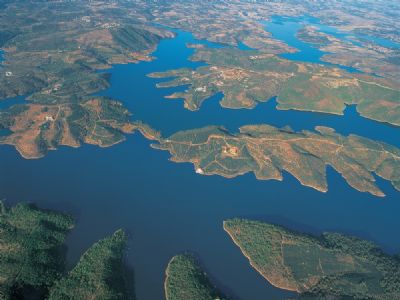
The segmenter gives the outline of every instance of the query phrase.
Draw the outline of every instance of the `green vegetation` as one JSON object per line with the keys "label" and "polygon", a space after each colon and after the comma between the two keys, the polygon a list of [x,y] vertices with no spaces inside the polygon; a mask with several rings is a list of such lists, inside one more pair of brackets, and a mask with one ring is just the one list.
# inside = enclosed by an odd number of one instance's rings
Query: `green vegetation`
{"label": "green vegetation", "polygon": [[[221,49],[210,49],[196,45],[190,45],[197,49],[192,59],[209,64],[194,70],[183,69],[150,75],[154,77],[176,77],[173,81],[160,83],[160,87],[191,85],[186,92],[172,94],[170,98],[184,98],[186,108],[193,110],[199,109],[203,101],[221,91],[224,95],[220,105],[230,108],[249,108],[278,95],[278,108],[314,111],[342,114],[346,104],[355,104],[362,116],[400,126],[400,95],[396,74],[400,74],[396,61],[398,51],[364,46],[361,51],[342,44],[308,27],[299,34],[310,39],[331,39],[329,58],[346,65],[355,65],[382,75],[383,78],[347,73],[341,70],[280,59],[276,54],[296,51],[275,39],[264,28],[260,21],[276,14],[298,15],[313,6],[313,14],[326,23],[340,25],[347,24],[348,30],[364,32],[358,19],[349,18],[348,14],[339,14],[334,21],[328,19],[329,4],[301,3],[237,2],[188,2],[184,5],[179,1],[112,1],[81,2],[59,1],[5,1],[0,12],[0,45],[4,53],[4,61],[0,65],[0,100],[27,94],[27,101],[17,109],[11,108],[0,111],[0,144],[14,145],[25,158],[37,158],[62,145],[77,147],[84,143],[109,146],[122,141],[136,126],[130,123],[129,112],[114,100],[92,95],[109,87],[109,73],[97,71],[109,68],[114,64],[132,63],[152,60],[151,54],[161,39],[173,37],[173,33],[155,23],[191,31],[198,37],[232,46]],[[385,6],[371,3],[362,7],[350,5],[360,18],[366,11],[387,12],[367,27],[377,35],[396,39],[395,31],[386,26],[384,31],[378,27],[398,24]],[[237,48],[241,42],[255,50],[243,51]],[[113,112],[108,119],[100,117],[111,108]],[[90,107],[95,101],[98,111],[93,111]],[[347,6],[336,9],[347,12]]]}
{"label": "green vegetation", "polygon": [[110,146],[125,139],[124,133],[131,133],[136,128],[130,120],[131,113],[118,102],[108,98],[102,97],[98,97],[89,100],[74,104],[54,105],[43,105],[37,104],[17,105],[10,108],[10,110],[0,113],[0,126],[11,131],[0,143],[14,145],[23,157],[28,158],[36,158],[44,156],[50,150],[56,149],[61,145],[77,147],[84,143],[95,144],[103,147]]}
{"label": "green vegetation", "polygon": [[239,219],[232,219],[224,222],[224,229],[231,237],[235,243],[249,260],[252,266],[273,285],[285,289],[299,292],[306,296],[314,296],[324,299],[330,296],[334,299],[382,299],[397,299],[400,294],[400,260],[384,253],[372,243],[364,240],[335,233],[325,233],[318,238],[288,230],[279,226],[261,222]]}
{"label": "green vegetation", "polygon": [[376,186],[374,177],[372,173],[385,179],[390,180],[396,189],[400,191],[400,149],[355,135],[343,136],[326,127],[316,127],[316,131],[307,131],[295,132],[289,128],[283,128],[279,129],[268,125],[250,125],[241,127],[239,133],[233,135],[223,128],[213,126],[178,132],[167,138],[160,139],[159,144],[151,145],[155,148],[168,151],[172,154],[172,160],[176,162],[190,162],[194,164],[197,173],[207,175],[219,175],[229,178],[252,172],[261,180],[283,180],[282,171],[287,171],[298,179],[302,185],[311,187],[323,192],[327,191],[326,167],[330,166],[343,176],[350,186],[362,192],[368,192],[377,196],[384,196],[383,192]]}
{"label": "green vegetation", "polygon": [[342,115],[346,104],[356,104],[361,115],[368,118],[400,126],[400,91],[397,83],[388,79],[354,73],[349,73],[337,68],[325,67],[317,64],[294,62],[260,51],[247,51],[230,48],[206,48],[201,46],[196,48],[196,52],[192,57],[192,61],[205,61],[209,66],[203,66],[196,69],[181,69],[158,73],[149,74],[150,77],[159,78],[176,77],[170,81],[159,83],[157,87],[172,87],[184,85],[190,85],[186,91],[174,93],[166,98],[183,98],[185,102],[185,107],[191,110],[198,110],[203,101],[218,93],[222,92],[224,96],[220,103],[222,107],[233,108],[252,108],[260,102],[265,102],[277,95],[278,109],[291,109],[322,112]]}
{"label": "green vegetation", "polygon": [[383,47],[375,43],[373,38],[365,40],[362,36],[379,37],[399,43],[400,39],[398,32],[398,16],[394,12],[399,10],[398,2],[394,1],[385,4],[375,1],[365,1],[361,4],[356,2],[342,1],[283,1],[243,1],[217,1],[185,2],[184,6],[178,1],[170,1],[163,3],[162,8],[153,8],[152,13],[160,23],[175,28],[179,28],[193,33],[195,37],[236,47],[241,43],[253,49],[257,49],[265,53],[276,54],[297,51],[284,43],[275,39],[268,31],[268,27],[263,26],[262,21],[270,19],[275,15],[291,17],[312,16],[318,18],[321,24],[332,26],[342,33],[347,33],[353,39],[358,35],[357,43],[353,44],[347,40],[335,38],[334,36],[321,32],[309,25],[298,33],[299,38],[314,44],[327,54],[323,56],[322,60],[355,68],[369,74],[375,74],[396,81],[398,86],[400,79],[400,65],[396,63],[398,55],[398,47]]}
{"label": "green vegetation", "polygon": [[303,26],[297,33],[296,35],[298,39],[307,43],[313,44],[319,46],[330,44],[330,42],[333,37],[329,35],[319,31],[316,27],[312,26]]}
{"label": "green vegetation", "polygon": [[166,271],[165,290],[166,300],[186,300],[190,299],[203,300],[210,300],[223,299],[223,297],[219,291],[211,284],[207,276],[200,267],[196,259],[192,256],[187,254],[174,256],[169,263]]}
{"label": "green vegetation", "polygon": [[73,227],[73,219],[66,215],[49,211],[41,210],[32,205],[26,204],[18,204],[9,209],[0,201],[0,299],[11,299],[35,295],[41,299],[133,299],[133,283],[127,280],[132,278],[123,263],[123,258],[126,239],[125,233],[121,230],[116,231],[113,235],[96,243],[84,253],[75,268],[64,277],[62,277],[65,266],[64,256],[65,252],[64,241],[67,234]]}
{"label": "green vegetation", "polygon": [[127,27],[117,28],[112,30],[111,33],[114,41],[129,51],[133,51],[138,52],[147,50],[151,49],[157,45],[161,39],[160,35],[155,34],[148,30],[131,26],[125,26]]}
{"label": "green vegetation", "polygon": [[14,295],[19,294],[23,288],[31,287],[40,290],[45,290],[51,285],[53,281],[60,277],[64,265],[62,247],[66,236],[73,226],[73,220],[68,216],[53,212],[41,210],[32,205],[26,204],[19,204],[9,209],[5,206],[3,202],[0,203],[0,299],[9,299]]}
{"label": "green vegetation", "polygon": [[130,113],[117,101],[104,97],[94,97],[93,94],[109,87],[109,74],[98,70],[110,68],[114,64],[128,63],[151,60],[150,55],[162,38],[173,37],[172,33],[159,27],[151,26],[145,17],[146,9],[143,5],[127,11],[128,3],[73,2],[11,1],[6,3],[0,13],[0,43],[4,53],[4,61],[0,66],[0,100],[12,97],[29,95],[25,104],[20,104],[18,109],[11,107],[0,112],[0,129],[7,129],[7,135],[1,137],[0,143],[14,145],[24,158],[38,158],[61,145],[77,147],[83,142],[105,147],[123,141],[126,133],[132,132],[133,125],[129,121]]}
{"label": "green vegetation", "polygon": [[78,299],[130,299],[133,297],[128,294],[128,284],[124,275],[125,272],[123,262],[123,257],[126,240],[125,234],[122,230],[118,230],[113,235],[102,240],[96,243],[83,254],[80,260],[73,270],[68,275],[57,282],[50,291],[49,299]]}

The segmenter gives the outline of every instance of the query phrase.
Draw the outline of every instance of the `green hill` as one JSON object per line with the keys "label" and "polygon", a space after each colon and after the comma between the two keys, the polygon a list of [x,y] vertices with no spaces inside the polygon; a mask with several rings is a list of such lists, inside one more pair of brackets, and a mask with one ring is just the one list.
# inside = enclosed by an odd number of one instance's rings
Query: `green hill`
{"label": "green hill", "polygon": [[130,299],[133,298],[128,294],[124,274],[123,257],[126,240],[126,235],[122,230],[118,230],[111,236],[99,241],[92,246],[83,254],[75,268],[66,276],[57,282],[50,291],[50,295],[49,299]]}
{"label": "green hill", "polygon": [[224,222],[224,229],[231,237],[234,242],[248,259],[253,267],[274,286],[284,289],[298,292],[307,297],[308,296],[337,299],[399,299],[400,293],[400,261],[396,257],[385,254],[375,245],[370,242],[353,237],[346,236],[338,233],[324,233],[319,238],[288,230],[282,227],[262,222],[239,219],[232,219]]}
{"label": "green hill", "polygon": [[59,278],[64,266],[63,262],[62,247],[66,235],[73,226],[73,221],[70,217],[59,213],[41,210],[32,205],[26,204],[18,204],[9,209],[0,201],[0,299],[8,299],[13,295],[17,294],[24,288],[34,288],[40,290],[44,290],[50,286],[55,279]]}
{"label": "green hill", "polygon": [[221,293],[213,286],[205,272],[203,272],[195,258],[190,255],[184,254],[175,256],[171,259],[166,270],[165,291],[166,300],[187,300],[191,299],[202,300],[207,300],[222,299]]}

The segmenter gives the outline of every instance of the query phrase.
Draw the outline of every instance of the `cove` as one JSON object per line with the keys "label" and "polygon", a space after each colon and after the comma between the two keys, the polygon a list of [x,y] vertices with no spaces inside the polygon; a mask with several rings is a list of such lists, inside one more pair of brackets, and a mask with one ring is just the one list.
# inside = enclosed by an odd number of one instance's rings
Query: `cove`
{"label": "cove", "polygon": [[[167,153],[150,148],[149,142],[139,134],[133,134],[123,143],[103,149],[88,144],[76,149],[63,147],[38,160],[26,160],[20,157],[12,147],[0,146],[0,199],[6,198],[9,205],[21,201],[33,201],[43,208],[55,209],[70,213],[78,220],[67,241],[69,266],[74,265],[82,253],[94,242],[121,227],[128,231],[130,239],[126,260],[135,270],[135,286],[138,299],[163,299],[164,272],[170,257],[188,250],[197,254],[216,285],[235,299],[251,300],[268,299],[284,299],[294,295],[273,287],[256,272],[223,230],[222,221],[227,218],[240,217],[270,221],[293,229],[317,234],[328,230],[351,234],[374,241],[390,253],[398,253],[400,249],[400,236],[396,233],[399,226],[400,196],[387,181],[377,180],[387,197],[379,198],[351,189],[338,174],[328,169],[329,192],[324,193],[302,186],[288,173],[282,181],[258,181],[250,174],[229,180],[218,176],[196,175],[191,164],[177,164],[169,161]],[[344,134],[354,133],[399,145],[398,135],[400,129],[359,117],[353,106],[347,108],[344,116],[275,110],[275,100],[265,103],[252,110],[231,110],[221,108],[218,103],[220,95],[206,101],[199,112],[186,111],[181,101],[162,99],[166,95],[178,89],[155,89],[156,80],[146,77],[147,73],[183,67],[195,67],[202,64],[186,61],[194,51],[185,47],[185,43],[195,41],[190,33],[178,32],[177,38],[162,41],[154,55],[159,58],[153,62],[113,66],[111,70],[111,88],[101,93],[122,101],[133,113],[133,118],[146,122],[166,135],[182,130],[213,124],[225,126],[234,131],[241,125],[259,123],[281,126],[290,125],[294,130],[311,129],[316,125],[330,126]]]}
{"label": "cove", "polygon": [[315,46],[306,42],[302,41],[297,38],[297,32],[305,26],[307,25],[311,25],[315,27],[321,32],[331,35],[341,40],[348,42],[357,46],[362,46],[361,43],[366,41],[378,45],[390,48],[398,49],[400,45],[393,41],[382,38],[370,36],[365,34],[349,33],[340,31],[335,27],[322,24],[318,18],[306,15],[294,17],[278,16],[276,15],[272,17],[270,21],[263,21],[262,23],[267,31],[271,32],[272,36],[277,39],[283,41],[290,46],[299,50],[298,52],[292,53],[285,53],[279,56],[290,60],[317,63],[329,66],[338,67],[349,72],[362,72],[355,68],[331,63],[321,60],[322,56],[329,53],[320,50]]}
{"label": "cove", "polygon": [[[334,128],[337,132],[344,135],[355,134],[381,141],[400,147],[400,128],[360,117],[354,105],[348,106],[345,111],[343,116],[329,114],[288,110],[276,110],[276,98],[263,103],[259,103],[254,109],[224,109],[218,103],[222,97],[221,93],[204,101],[199,111],[192,112],[184,108],[182,99],[165,99],[164,97],[175,92],[185,90],[185,86],[181,87],[161,89],[154,88],[157,83],[168,79],[155,79],[147,77],[147,73],[160,72],[180,68],[195,68],[206,64],[199,62],[192,62],[187,59],[193,54],[194,50],[186,47],[187,43],[203,43],[210,45],[205,41],[195,40],[192,34],[178,30],[176,39],[163,40],[153,55],[158,59],[148,63],[116,65],[110,70],[111,74],[111,87],[99,94],[120,100],[133,114],[133,119],[143,121],[162,133],[164,137],[168,136],[180,130],[192,129],[212,125],[221,125],[233,132],[237,131],[240,126],[252,124],[267,124],[279,127],[289,126],[296,131],[303,130],[312,130],[317,126],[326,126]],[[212,42],[211,46],[216,47]]]}

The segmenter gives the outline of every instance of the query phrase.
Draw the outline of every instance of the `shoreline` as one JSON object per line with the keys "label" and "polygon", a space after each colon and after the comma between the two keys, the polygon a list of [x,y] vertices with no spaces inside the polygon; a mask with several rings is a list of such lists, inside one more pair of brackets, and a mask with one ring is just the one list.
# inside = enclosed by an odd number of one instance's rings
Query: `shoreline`
{"label": "shoreline", "polygon": [[262,277],[266,279],[268,283],[272,285],[273,287],[293,292],[300,293],[300,291],[298,290],[292,289],[282,286],[279,285],[271,281],[270,280],[263,272],[256,267],[251,259],[242,249],[236,240],[225,226],[226,221],[223,221],[223,227],[224,231],[228,234],[232,241],[240,250],[240,251],[244,257],[246,257],[249,262],[250,266],[259,273]]}

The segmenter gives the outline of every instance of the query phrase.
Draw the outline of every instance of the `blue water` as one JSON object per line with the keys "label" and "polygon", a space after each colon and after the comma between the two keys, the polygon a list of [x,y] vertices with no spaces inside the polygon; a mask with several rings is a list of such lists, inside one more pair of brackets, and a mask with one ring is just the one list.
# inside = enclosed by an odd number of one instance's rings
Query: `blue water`
{"label": "blue water", "polygon": [[13,132],[8,129],[0,129],[0,137],[2,136],[6,136],[12,133]]}
{"label": "blue water", "polygon": [[317,63],[324,63],[319,59],[326,53],[318,49],[310,44],[297,39],[296,35],[299,30],[303,28],[304,24],[297,18],[291,17],[293,18],[277,16],[273,16],[270,22],[262,22],[265,27],[267,31],[271,32],[273,37],[286,43],[290,46],[300,50],[294,53],[287,53],[280,55],[283,57],[291,60],[302,61]]}
{"label": "blue water", "polygon": [[[400,252],[400,236],[396,233],[399,227],[400,195],[388,182],[377,180],[387,197],[379,198],[353,190],[334,170],[328,169],[329,192],[324,193],[302,186],[290,174],[285,174],[284,181],[258,181],[250,174],[229,180],[218,176],[203,176],[195,174],[192,164],[178,164],[168,161],[169,153],[151,149],[148,141],[138,134],[133,134],[123,143],[103,149],[87,144],[78,149],[63,147],[38,160],[26,160],[20,157],[11,146],[0,147],[0,199],[6,198],[10,204],[21,201],[32,201],[45,208],[56,209],[71,213],[77,218],[76,227],[68,238],[68,260],[72,267],[83,251],[94,242],[121,227],[127,230],[130,236],[127,261],[135,269],[135,283],[138,299],[162,299],[165,267],[172,256],[183,251],[195,252],[213,279],[231,298],[248,300],[271,299],[284,299],[291,294],[272,287],[252,268],[222,229],[222,221],[227,218],[240,217],[270,221],[315,234],[328,230],[350,233],[376,242],[389,253]],[[155,84],[161,80],[147,78],[144,74],[180,67],[195,67],[202,64],[186,61],[194,50],[185,48],[185,43],[194,41],[191,34],[180,32],[176,39],[162,41],[155,55],[159,60],[147,63],[114,66],[112,70],[112,87],[104,93],[122,101],[133,113],[133,118],[145,121],[166,135],[177,131],[212,124],[223,125],[234,131],[243,124],[266,123],[278,126],[289,125],[296,130],[312,128],[316,125],[328,125],[345,134],[356,133],[399,145],[398,135],[399,129],[359,117],[354,108],[349,106],[344,117],[322,114],[275,110],[275,100],[262,104],[252,110],[235,110],[223,109],[218,105],[219,95],[205,102],[200,112],[185,111],[182,101],[161,98],[179,89],[156,89]]]}
{"label": "blue water", "polygon": [[[6,109],[16,104],[21,104],[25,102],[25,97],[23,96],[20,96],[16,97],[0,100],[0,109]],[[3,72],[2,68],[2,64],[1,64],[4,60],[4,51],[0,49],[0,72]],[[1,132],[0,134],[1,136]]]}
{"label": "blue water", "polygon": [[133,112],[133,119],[142,120],[161,132],[163,136],[168,136],[180,130],[197,128],[209,125],[221,125],[235,132],[241,126],[251,124],[259,124],[266,123],[279,127],[288,125],[295,130],[312,129],[316,126],[322,125],[335,128],[340,134],[356,134],[393,144],[400,147],[400,140],[398,136],[400,128],[377,122],[359,116],[356,110],[356,106],[347,106],[344,116],[309,112],[303,112],[291,110],[283,111],[276,109],[276,99],[258,104],[254,109],[248,110],[244,109],[240,110],[224,109],[218,104],[223,95],[217,95],[205,101],[199,111],[191,112],[183,107],[183,101],[178,99],[164,99],[164,97],[177,91],[183,90],[187,87],[155,89],[157,83],[167,79],[155,79],[145,76],[152,72],[159,72],[182,67],[188,67],[195,68],[205,64],[186,60],[195,50],[184,47],[186,43],[203,42],[194,40],[191,34],[180,31],[176,39],[162,41],[154,55],[158,59],[150,63],[143,63],[135,65],[117,65],[112,69],[111,88],[100,94],[122,100],[129,110]]}
{"label": "blue water", "polygon": [[[0,110],[2,109],[6,109],[13,105],[26,102],[25,101],[25,97],[19,96],[21,97],[17,97],[8,99],[0,100]],[[1,129],[0,127],[0,137],[5,136],[6,136],[12,133],[9,129]],[[4,60],[4,51],[0,49],[0,72],[2,71],[2,67],[1,64]]]}
{"label": "blue water", "polygon": [[378,37],[374,37],[363,34],[359,34],[358,33],[357,38],[361,40],[365,40],[387,48],[400,49],[400,43],[387,39],[382,38]]}
{"label": "blue water", "polygon": [[332,35],[337,38],[351,43],[358,46],[361,46],[360,41],[364,40],[387,47],[398,48],[399,44],[389,40],[381,38],[358,34],[352,34],[340,31],[334,27],[322,24],[318,18],[307,16],[291,17],[277,16],[273,16],[269,22],[262,22],[267,31],[271,32],[273,37],[277,39],[285,42],[290,46],[297,49],[298,51],[294,53],[287,53],[281,54],[281,57],[292,60],[309,62],[338,67],[349,72],[362,72],[354,67],[335,64],[321,60],[322,56],[330,53],[322,51],[316,46],[302,41],[297,38],[297,32],[306,25],[311,25],[317,27],[320,32]]}
{"label": "blue water", "polygon": [[237,47],[238,48],[241,50],[254,50],[254,49],[250,47],[243,43],[244,42],[239,41]]}
{"label": "blue water", "polygon": [[329,53],[319,50],[316,46],[302,41],[297,38],[297,32],[305,25],[310,25],[317,26],[322,31],[333,35],[339,38],[343,38],[346,36],[336,31],[333,27],[320,24],[315,18],[309,17],[291,17],[273,16],[270,22],[262,22],[267,31],[271,32],[273,37],[286,43],[290,46],[297,49],[299,51],[292,53],[286,53],[279,55],[282,57],[290,60],[308,62],[323,64],[324,65],[337,67],[345,70],[349,72],[360,72],[360,71],[352,67],[329,63],[321,60],[322,57]]}
{"label": "blue water", "polygon": [[26,96],[16,96],[18,97],[9,98],[1,100],[0,101],[0,109],[6,109],[14,105],[21,104],[27,103],[26,102]]}

